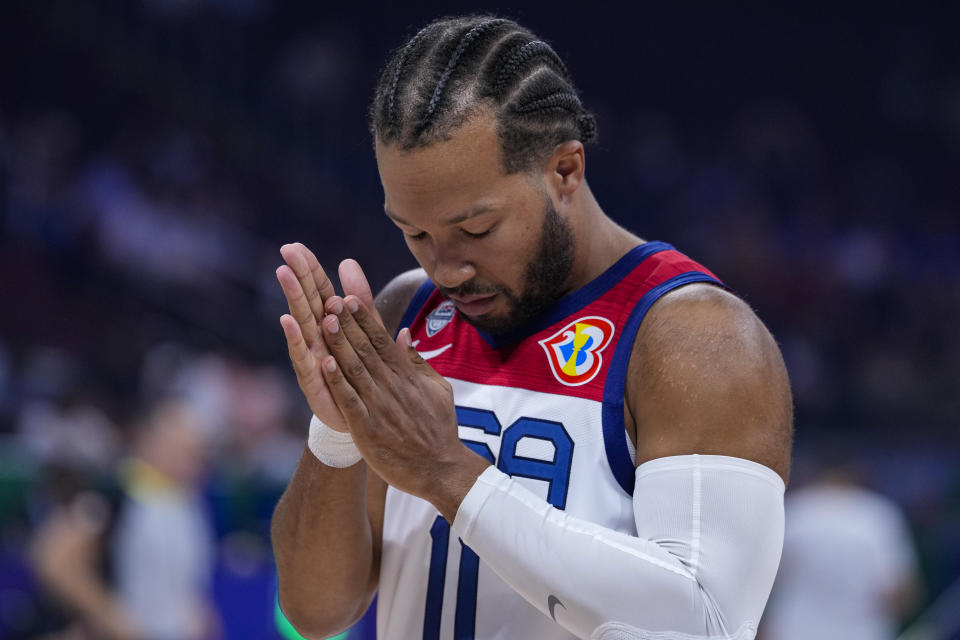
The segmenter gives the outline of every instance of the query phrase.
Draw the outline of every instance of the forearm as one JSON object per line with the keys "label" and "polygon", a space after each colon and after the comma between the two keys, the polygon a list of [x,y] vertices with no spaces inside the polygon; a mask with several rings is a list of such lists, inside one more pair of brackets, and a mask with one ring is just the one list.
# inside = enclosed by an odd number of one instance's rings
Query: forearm
{"label": "forearm", "polygon": [[342,631],[364,612],[376,586],[376,561],[366,498],[366,464],[361,462],[345,468],[332,468],[324,465],[306,449],[286,491],[277,505],[272,522],[272,540],[278,573],[280,605],[288,619],[304,635],[326,637]]}
{"label": "forearm", "polygon": [[[485,471],[460,507],[453,529],[493,571],[538,609],[578,637],[603,638],[604,627],[617,626],[634,634],[673,632],[691,636],[752,637],[770,591],[779,560],[783,532],[782,483],[772,471],[746,461],[718,456],[685,456],[654,461],[640,467],[634,499],[637,537],[607,529],[559,511],[496,470]],[[690,468],[662,469],[673,461],[685,464],[690,457]],[[657,472],[644,476],[645,466]]]}

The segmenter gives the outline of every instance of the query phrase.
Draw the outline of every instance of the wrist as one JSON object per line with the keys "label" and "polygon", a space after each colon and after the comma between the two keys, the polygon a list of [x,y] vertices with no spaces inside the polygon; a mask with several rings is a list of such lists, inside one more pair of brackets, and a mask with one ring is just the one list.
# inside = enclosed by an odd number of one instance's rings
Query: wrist
{"label": "wrist", "polygon": [[311,420],[307,444],[309,449],[320,462],[330,467],[337,468],[344,468],[352,466],[363,459],[350,433],[333,429],[321,421],[314,415]]}
{"label": "wrist", "polygon": [[492,463],[463,446],[464,455],[449,463],[443,465],[439,481],[434,483],[431,488],[431,494],[425,498],[433,504],[448,523],[452,524],[456,516],[461,503],[474,485],[479,477]]}

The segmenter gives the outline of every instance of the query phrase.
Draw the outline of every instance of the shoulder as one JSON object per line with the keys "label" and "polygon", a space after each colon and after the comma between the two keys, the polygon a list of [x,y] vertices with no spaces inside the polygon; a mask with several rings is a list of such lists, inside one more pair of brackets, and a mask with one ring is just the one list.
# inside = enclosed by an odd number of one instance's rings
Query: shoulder
{"label": "shoulder", "polygon": [[392,334],[402,327],[398,326],[415,293],[427,279],[426,271],[418,268],[401,273],[390,281],[376,296],[375,303],[377,309],[387,330]]}
{"label": "shoulder", "polygon": [[629,368],[626,401],[636,426],[638,452],[637,463],[663,456],[696,453],[742,457],[768,466],[786,479],[788,475],[793,422],[791,393],[785,365],[775,340],[750,307],[738,297],[710,284],[692,284],[668,293],[651,307],[637,334]]}

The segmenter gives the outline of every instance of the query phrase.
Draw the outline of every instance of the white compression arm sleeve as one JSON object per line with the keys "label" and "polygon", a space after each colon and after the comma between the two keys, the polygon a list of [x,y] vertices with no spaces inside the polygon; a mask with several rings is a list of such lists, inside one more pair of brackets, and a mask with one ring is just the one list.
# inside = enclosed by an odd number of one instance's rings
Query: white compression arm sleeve
{"label": "white compression arm sleeve", "polygon": [[[460,505],[452,528],[496,574],[547,616],[552,608],[557,623],[578,637],[602,640],[722,638],[753,639],[778,568],[784,535],[783,482],[771,469],[748,460],[723,456],[688,455],[655,459],[636,468],[633,502],[638,536],[617,532],[569,515],[553,507],[493,466],[483,472]],[[554,599],[563,606],[547,604]]]}

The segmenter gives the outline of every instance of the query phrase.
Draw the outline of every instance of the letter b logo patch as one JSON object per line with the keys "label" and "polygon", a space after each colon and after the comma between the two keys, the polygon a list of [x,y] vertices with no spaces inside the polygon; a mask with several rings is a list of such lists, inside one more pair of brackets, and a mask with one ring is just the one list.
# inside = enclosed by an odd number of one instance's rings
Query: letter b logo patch
{"label": "letter b logo patch", "polygon": [[594,378],[602,365],[602,353],[614,336],[614,326],[609,320],[598,316],[588,316],[573,321],[552,336],[539,342],[545,351],[553,373],[557,380],[568,386],[577,386],[585,384]]}

